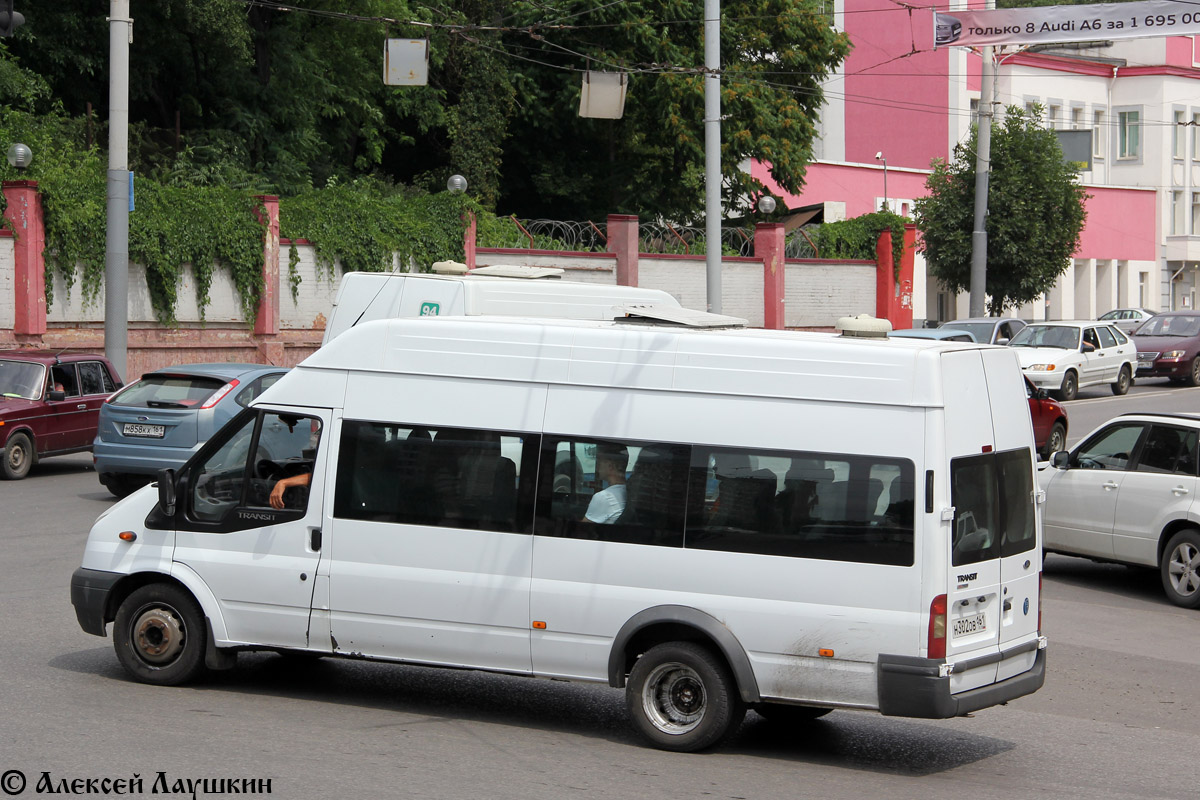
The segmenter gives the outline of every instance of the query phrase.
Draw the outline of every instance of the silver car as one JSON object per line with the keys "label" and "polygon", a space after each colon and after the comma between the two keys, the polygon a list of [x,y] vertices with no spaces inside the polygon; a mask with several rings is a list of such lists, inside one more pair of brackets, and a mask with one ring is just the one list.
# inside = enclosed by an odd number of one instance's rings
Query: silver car
{"label": "silver car", "polygon": [[94,461],[100,482],[115,496],[122,497],[148,483],[164,468],[178,469],[221,427],[287,372],[287,368],[254,364],[211,363],[180,365],[151,372],[111,397],[101,406],[97,433],[93,445]]}
{"label": "silver car", "polygon": [[1020,319],[1014,318],[983,317],[979,318],[968,318],[944,322],[939,325],[939,329],[950,329],[963,330],[972,334],[977,342],[1001,345],[1007,344],[1027,323]]}
{"label": "silver car", "polygon": [[1154,316],[1156,312],[1141,308],[1118,308],[1110,311],[1097,318],[1101,321],[1110,321],[1126,334],[1131,334],[1147,320]]}

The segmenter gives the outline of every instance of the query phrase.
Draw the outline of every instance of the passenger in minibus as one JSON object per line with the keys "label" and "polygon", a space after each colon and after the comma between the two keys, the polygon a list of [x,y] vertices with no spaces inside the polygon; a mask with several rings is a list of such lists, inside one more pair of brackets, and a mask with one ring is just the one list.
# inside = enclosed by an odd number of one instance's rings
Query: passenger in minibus
{"label": "passenger in minibus", "polygon": [[598,445],[596,460],[596,477],[608,485],[592,497],[584,517],[585,521],[603,524],[612,524],[620,517],[626,506],[626,470],[629,459],[628,451],[624,446],[608,445]]}

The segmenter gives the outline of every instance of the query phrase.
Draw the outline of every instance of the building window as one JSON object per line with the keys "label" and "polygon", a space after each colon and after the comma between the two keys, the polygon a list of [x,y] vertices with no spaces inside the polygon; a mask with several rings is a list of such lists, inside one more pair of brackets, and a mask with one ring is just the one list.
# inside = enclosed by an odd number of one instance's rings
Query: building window
{"label": "building window", "polygon": [[1071,129],[1078,130],[1083,129],[1084,125],[1083,120],[1083,109],[1079,107],[1071,108]]}
{"label": "building window", "polygon": [[1049,105],[1047,111],[1047,127],[1052,130],[1059,128],[1060,118],[1061,107],[1057,105]]}
{"label": "building window", "polygon": [[1195,161],[1200,161],[1200,112],[1192,115],[1191,139],[1192,137],[1192,159]]}
{"label": "building window", "polygon": [[1121,111],[1119,115],[1119,137],[1117,158],[1122,159],[1135,159],[1140,157],[1140,111]]}
{"label": "building window", "polygon": [[1025,112],[1028,119],[1035,124],[1043,122],[1042,121],[1036,101],[1028,101],[1025,105]]}
{"label": "building window", "polygon": [[1174,121],[1172,129],[1172,149],[1173,157],[1177,159],[1181,159],[1185,158],[1186,152],[1186,137],[1185,124],[1186,126],[1185,113],[1182,111],[1175,111],[1173,115]]}
{"label": "building window", "polygon": [[1191,227],[1190,231],[1192,235],[1200,235],[1200,192],[1195,191],[1191,193]]}
{"label": "building window", "polygon": [[1104,111],[1095,111],[1093,114],[1093,146],[1094,150],[1093,154],[1095,158],[1100,159],[1104,158]]}
{"label": "building window", "polygon": [[1146,306],[1148,274],[1144,272],[1138,273],[1138,307],[1143,308],[1147,307]]}
{"label": "building window", "polygon": [[1170,235],[1179,235],[1183,233],[1183,191],[1171,191],[1171,216]]}

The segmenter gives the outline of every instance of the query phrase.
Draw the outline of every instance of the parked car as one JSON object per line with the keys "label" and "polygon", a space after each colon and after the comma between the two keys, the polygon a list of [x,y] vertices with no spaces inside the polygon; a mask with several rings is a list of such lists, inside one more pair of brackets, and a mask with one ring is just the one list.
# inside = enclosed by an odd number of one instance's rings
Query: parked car
{"label": "parked car", "polygon": [[1001,345],[1008,344],[1013,337],[1028,324],[1022,320],[1014,318],[981,317],[947,321],[941,324],[938,329],[952,329],[969,331],[974,337],[977,342]]}
{"label": "parked car", "polygon": [[1046,390],[1037,388],[1026,378],[1026,388],[1036,448],[1043,459],[1049,459],[1052,454],[1065,449],[1068,426],[1068,421],[1065,407],[1049,396]]}
{"label": "parked car", "polygon": [[1137,377],[1167,377],[1174,383],[1188,383],[1193,386],[1200,386],[1200,312],[1169,312],[1158,315],[1144,323],[1133,338],[1138,352]]}
{"label": "parked car", "polygon": [[975,343],[974,335],[968,331],[945,328],[930,329],[925,327],[916,329],[902,329],[891,331],[888,335],[892,337],[925,339],[930,340]]}
{"label": "parked car", "polygon": [[1052,552],[1157,568],[1167,597],[1178,606],[1200,609],[1200,531],[1195,522],[1200,506],[1197,502],[1200,429],[1200,414],[1137,413],[1120,416],[1095,429],[1073,451],[1056,453],[1038,475],[1039,486],[1047,494],[1043,509],[1045,550]]}
{"label": "parked car", "polygon": [[1121,330],[1127,334],[1131,334],[1147,320],[1155,316],[1156,312],[1140,308],[1119,308],[1110,311],[1100,316],[1099,321],[1111,321]]}
{"label": "parked car", "polygon": [[161,469],[179,467],[231,418],[287,372],[286,368],[256,364],[211,363],[183,365],[161,369],[150,373],[113,396],[100,408],[98,430],[95,435],[94,458],[99,480],[114,496],[122,497],[151,481]]}
{"label": "parked car", "polygon": [[11,480],[24,478],[40,458],[90,450],[95,437],[99,410],[105,398],[121,386],[120,378],[111,363],[102,356],[72,352],[56,352],[37,350],[0,350],[0,446],[3,450],[0,475]]}
{"label": "parked car", "polygon": [[1124,395],[1132,383],[1137,361],[1135,344],[1111,323],[1094,321],[1056,321],[1035,323],[1023,328],[1009,343],[1017,352],[1023,372],[1034,385],[1055,394],[1059,400],[1069,401],[1076,398],[1079,388],[1108,383],[1114,395]]}

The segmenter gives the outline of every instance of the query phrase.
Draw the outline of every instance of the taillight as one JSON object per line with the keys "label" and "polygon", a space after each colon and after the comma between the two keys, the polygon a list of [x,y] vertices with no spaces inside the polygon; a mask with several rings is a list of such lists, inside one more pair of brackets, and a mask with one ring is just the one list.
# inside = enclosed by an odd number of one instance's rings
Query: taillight
{"label": "taillight", "polygon": [[933,598],[930,607],[928,630],[928,657],[932,659],[942,659],[946,656],[947,606],[947,596],[943,594]]}
{"label": "taillight", "polygon": [[217,404],[235,388],[240,384],[236,378],[227,383],[205,401],[200,407],[201,410],[211,408]]}

